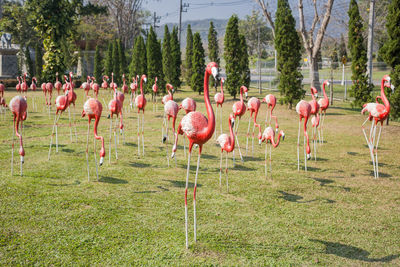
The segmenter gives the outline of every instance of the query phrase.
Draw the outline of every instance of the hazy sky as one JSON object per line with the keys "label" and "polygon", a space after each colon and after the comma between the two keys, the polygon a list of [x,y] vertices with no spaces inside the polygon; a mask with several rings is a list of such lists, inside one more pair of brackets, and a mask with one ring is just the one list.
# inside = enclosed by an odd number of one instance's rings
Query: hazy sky
{"label": "hazy sky", "polygon": [[[258,8],[254,0],[182,0],[182,3],[188,3],[189,5],[186,12],[182,13],[182,21],[211,18],[218,19],[225,19],[230,17],[234,12],[241,18],[251,13],[254,8]],[[161,25],[165,23],[179,23],[179,8],[180,0],[143,0],[143,7],[152,12],[156,12],[158,16],[162,16],[160,23]]]}

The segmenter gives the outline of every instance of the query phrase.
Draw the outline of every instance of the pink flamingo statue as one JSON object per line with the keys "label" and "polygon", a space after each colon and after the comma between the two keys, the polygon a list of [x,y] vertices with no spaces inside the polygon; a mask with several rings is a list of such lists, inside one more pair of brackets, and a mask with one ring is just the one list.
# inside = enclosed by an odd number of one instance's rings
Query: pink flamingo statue
{"label": "pink flamingo statue", "polygon": [[90,76],[87,76],[87,78],[86,82],[82,83],[81,87],[79,88],[84,89],[85,94],[88,99],[89,97],[89,95],[88,94],[90,90],[93,83],[93,81]]}
{"label": "pink flamingo statue", "polygon": [[13,175],[14,150],[14,139],[15,135],[19,138],[20,144],[19,152],[20,156],[20,174],[22,177],[23,173],[23,168],[22,166],[24,162],[25,151],[23,147],[23,143],[22,136],[19,132],[19,124],[21,121],[21,129],[22,127],[22,123],[27,117],[27,104],[26,97],[25,97],[18,95],[19,96],[14,96],[11,100],[9,104],[10,109],[13,114],[13,124],[14,122],[13,129],[12,147],[11,170],[11,175]]}
{"label": "pink flamingo statue", "polygon": [[[30,86],[30,89],[34,92],[36,91],[37,87],[37,81],[36,77],[32,77],[32,82]],[[33,110],[35,110],[35,95],[33,95],[32,102]]]}
{"label": "pink flamingo statue", "polygon": [[91,77],[92,83],[91,81],[90,88],[93,90],[95,97],[96,100],[98,97],[100,87],[98,83],[96,83],[96,79],[95,77]]}
{"label": "pink flamingo statue", "polygon": [[88,148],[89,136],[90,124],[92,119],[95,119],[94,128],[94,156],[96,168],[97,181],[99,180],[98,175],[98,170],[96,158],[96,140],[101,140],[100,159],[99,166],[103,166],[102,165],[104,161],[105,153],[104,143],[104,139],[103,137],[98,135],[97,130],[98,124],[101,117],[102,109],[102,105],[98,100],[93,98],[89,98],[85,103],[83,107],[82,116],[83,117],[88,116],[88,128],[87,135],[86,156],[88,176],[88,181],[90,181],[89,165],[88,156]]}
{"label": "pink flamingo statue", "polygon": [[138,156],[140,156],[140,111],[142,111],[142,141],[143,157],[144,155],[144,115],[146,103],[147,102],[144,94],[143,87],[143,81],[146,82],[147,82],[147,77],[144,73],[141,77],[140,84],[140,88],[141,94],[136,96],[135,100],[135,104],[138,110]]}
{"label": "pink flamingo statue", "polygon": [[131,108],[134,108],[134,100],[136,97],[136,91],[138,87],[138,83],[137,82],[139,78],[139,75],[136,75],[136,77],[132,77],[132,83],[130,85],[131,92],[130,105]]}
{"label": "pink flamingo statue", "polygon": [[[311,159],[311,154],[309,143],[309,139],[307,131],[307,123],[310,116],[311,110],[311,105],[307,102],[303,100],[301,100],[296,106],[296,111],[299,115],[299,121],[297,149],[298,169],[299,172],[300,168],[300,163],[299,159],[300,155],[299,156],[300,136],[300,125],[303,118],[304,118],[304,146],[305,166],[305,171],[307,171],[307,160]],[[307,141],[307,146],[306,143],[306,139]]]}
{"label": "pink flamingo statue", "polygon": [[[267,109],[265,122],[265,126],[267,125],[271,125],[271,121],[273,117],[275,120],[275,129],[277,132],[279,127],[277,117],[272,115],[272,113],[276,105],[276,98],[274,95],[270,94],[267,94],[262,100],[263,104],[265,102],[267,105]],[[268,119],[269,117],[269,121]]]}
{"label": "pink flamingo statue", "polygon": [[224,151],[226,151],[226,164],[225,171],[226,181],[227,191],[229,194],[228,173],[228,153],[229,153],[233,151],[235,146],[235,139],[233,129],[235,120],[233,114],[230,114],[229,119],[229,127],[230,135],[225,134],[221,134],[217,139],[217,143],[219,144],[221,148],[220,167],[219,184],[221,189],[222,171],[223,150]]}
{"label": "pink flamingo statue", "polygon": [[154,83],[152,87],[153,94],[152,95],[153,108],[153,112],[157,112],[157,97],[158,87],[157,83],[158,79],[156,76],[155,79]]}
{"label": "pink flamingo statue", "polygon": [[[248,90],[246,86],[241,86],[240,89],[240,101],[236,102],[232,107],[233,113],[236,121],[237,116],[239,119],[237,123],[236,129],[234,130],[235,134],[236,142],[239,152],[240,157],[242,162],[243,162],[243,159],[239,143],[238,138],[238,129],[240,122],[241,117],[245,114],[246,110],[246,106],[244,103],[243,98],[243,94],[244,92],[246,99]],[[235,155],[233,150],[233,161],[234,159],[234,155]]]}
{"label": "pink flamingo statue", "polygon": [[[116,85],[115,87],[114,85],[114,98],[109,102],[108,107],[110,112],[109,116],[110,120],[110,124],[109,145],[109,163],[111,163],[111,143],[112,129],[112,125],[113,115],[120,116],[120,122],[119,127],[121,132],[123,128],[123,117],[122,112],[123,104],[118,97],[118,93]],[[117,144],[117,137],[116,130],[118,121],[116,119],[116,124],[114,128],[114,132],[115,150],[115,154],[117,161],[118,159]]]}
{"label": "pink flamingo statue", "polygon": [[[174,88],[171,84],[167,83],[166,86],[166,90],[167,88],[168,95],[165,95],[162,99],[161,103],[164,105],[170,100],[173,100],[173,96]],[[166,116],[165,112],[164,112],[162,128],[162,139],[164,143],[164,139],[168,137],[164,134],[164,128],[165,128],[167,124],[166,120]]]}
{"label": "pink flamingo statue", "polygon": [[196,243],[196,231],[197,227],[196,218],[196,198],[197,180],[201,154],[203,146],[213,135],[215,128],[215,118],[212,106],[209,97],[209,77],[211,73],[216,80],[218,73],[218,65],[214,62],[210,62],[206,68],[204,78],[204,98],[208,119],[201,113],[196,111],[186,114],[182,119],[178,127],[177,133],[175,136],[175,142],[172,151],[173,151],[171,156],[174,157],[177,148],[178,134],[182,134],[185,133],[189,140],[189,149],[186,180],[185,193],[185,222],[186,244],[186,248],[188,248],[188,219],[187,196],[189,177],[190,163],[192,148],[195,143],[199,146],[199,151],[196,172],[193,197],[194,214],[194,240]]}
{"label": "pink flamingo statue", "polygon": [[[179,107],[179,109],[184,109],[186,114],[190,113],[188,112],[196,111],[196,101],[191,98],[188,97],[184,99]],[[183,136],[184,146],[184,156],[186,159],[186,140],[185,136]]]}
{"label": "pink flamingo statue", "polygon": [[[177,116],[179,109],[178,104],[173,100],[168,100],[168,101],[164,106],[164,111],[166,118],[167,116],[168,121],[166,121],[166,135],[163,139],[163,141],[165,144],[167,156],[167,160],[168,166],[169,168],[168,144],[168,133],[169,127],[168,129],[170,119],[172,116],[172,130],[175,138],[176,131],[175,133],[175,124]],[[175,158],[175,167],[176,165],[176,156]]]}
{"label": "pink flamingo statue", "polygon": [[[329,87],[329,81],[327,80],[326,79],[323,83],[322,87],[323,89],[323,95],[324,97],[319,100],[318,103],[320,107],[320,112],[321,124],[319,128],[320,130],[320,144],[323,144],[324,140],[323,130],[325,118],[326,116],[326,110],[328,109],[329,105],[329,98],[328,98],[325,90],[325,86],[328,85]],[[322,112],[324,113],[322,116]]]}
{"label": "pink flamingo statue", "polygon": [[[278,138],[276,143],[275,140],[275,132],[272,127],[268,126],[264,131],[262,135],[260,131],[259,138],[259,144],[260,144],[265,141],[266,145],[265,154],[265,176],[267,179],[267,162],[268,142],[270,146],[269,160],[270,168],[270,174],[272,179],[272,145],[275,149],[279,144],[282,136],[282,141],[284,141],[285,135],[282,129],[279,133]],[[261,131],[260,126],[259,129]]]}
{"label": "pink flamingo statue", "polygon": [[26,96],[28,88],[28,83],[27,85],[26,79],[27,73],[24,73],[23,77],[23,81],[21,85],[21,89],[22,93]]}
{"label": "pink flamingo statue", "polygon": [[21,77],[17,76],[19,77],[17,77],[18,83],[16,86],[16,90],[20,95],[21,91]]}
{"label": "pink flamingo statue", "polygon": [[261,103],[259,99],[255,97],[251,97],[248,102],[247,105],[247,110],[251,111],[250,112],[248,128],[246,138],[246,155],[247,157],[248,149],[248,143],[250,127],[251,118],[252,118],[254,112],[254,118],[252,134],[252,154],[253,156],[254,146],[254,135],[255,127],[256,127],[260,128],[261,126],[256,122],[258,113]]}
{"label": "pink flamingo statue", "polygon": [[[387,118],[390,112],[390,104],[385,94],[385,87],[395,88],[390,85],[390,77],[386,74],[381,81],[381,95],[376,98],[383,100],[383,105],[379,103],[368,103],[364,104],[361,113],[364,114],[367,110],[369,113],[368,117],[362,125],[362,130],[370,150],[371,157],[374,169],[374,178],[379,178],[378,158],[378,154],[377,152],[383,123]],[[370,135],[369,139],[367,138],[364,127],[365,123],[369,120],[373,122],[372,123],[370,131]],[[380,129],[378,134],[378,138],[376,140],[376,127],[379,121],[380,123]],[[375,160],[374,157],[374,148],[376,145],[375,152]]]}
{"label": "pink flamingo statue", "polygon": [[309,103],[311,106],[311,112],[310,114],[314,116],[311,118],[312,128],[313,142],[314,152],[315,162],[317,159],[317,148],[316,144],[317,142],[316,137],[317,131],[319,134],[318,130],[319,122],[320,121],[319,112],[320,107],[316,100],[316,99],[318,96],[318,92],[316,88],[315,87],[311,87],[310,89],[311,91],[311,95],[312,99]]}
{"label": "pink flamingo statue", "polygon": [[[221,78],[220,80],[221,88],[221,92],[214,95],[214,100],[216,103],[216,113],[218,113],[218,105],[220,108],[219,107],[220,118],[220,134],[222,134],[222,106],[224,102],[224,96],[223,85],[225,81],[224,78]],[[217,114],[216,119],[218,116]],[[215,135],[216,137],[216,134]]]}
{"label": "pink flamingo statue", "polygon": [[59,75],[57,71],[56,73],[56,81],[54,85],[54,88],[57,90],[57,94],[60,95],[60,90],[62,89],[62,85],[58,78],[58,74]]}

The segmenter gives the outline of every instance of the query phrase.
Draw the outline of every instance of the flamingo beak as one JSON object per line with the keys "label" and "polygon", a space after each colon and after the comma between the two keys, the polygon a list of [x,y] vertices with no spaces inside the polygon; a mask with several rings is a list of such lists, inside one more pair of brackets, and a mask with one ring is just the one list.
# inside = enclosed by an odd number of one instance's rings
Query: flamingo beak
{"label": "flamingo beak", "polygon": [[275,128],[275,132],[278,133],[279,128]]}
{"label": "flamingo beak", "polygon": [[211,70],[212,74],[215,80],[216,78],[217,80],[218,74],[218,69],[216,67],[212,67]]}
{"label": "flamingo beak", "polygon": [[245,93],[245,97],[247,98],[248,97],[248,93],[246,91]]}
{"label": "flamingo beak", "polygon": [[316,96],[314,97],[318,98],[318,93],[317,93],[313,95]]}
{"label": "flamingo beak", "polygon": [[147,83],[147,78],[144,78],[144,82]]}
{"label": "flamingo beak", "polygon": [[310,160],[311,158],[311,154],[307,154],[307,160]]}
{"label": "flamingo beak", "polygon": [[285,134],[283,132],[281,136],[282,136],[282,140],[283,142],[285,138]]}
{"label": "flamingo beak", "polygon": [[172,152],[171,157],[172,158],[176,157],[175,156],[175,152]]}
{"label": "flamingo beak", "polygon": [[392,93],[394,93],[395,86],[392,84],[390,86],[391,90],[392,88]]}
{"label": "flamingo beak", "polygon": [[262,143],[262,139],[259,139],[259,145],[263,144]]}
{"label": "flamingo beak", "polygon": [[328,80],[326,84],[329,86],[330,84]]}
{"label": "flamingo beak", "polygon": [[102,166],[104,162],[104,157],[101,157],[100,160],[99,165]]}
{"label": "flamingo beak", "polygon": [[123,132],[122,128],[121,130],[120,128],[120,134],[124,133]]}
{"label": "flamingo beak", "polygon": [[20,157],[21,163],[24,163],[24,156],[22,156]]}

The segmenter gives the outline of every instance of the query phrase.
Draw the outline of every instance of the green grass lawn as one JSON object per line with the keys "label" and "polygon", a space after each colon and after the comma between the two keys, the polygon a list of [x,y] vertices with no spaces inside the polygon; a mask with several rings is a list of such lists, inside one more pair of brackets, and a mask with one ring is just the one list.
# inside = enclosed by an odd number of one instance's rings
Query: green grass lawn
{"label": "green grass lawn", "polygon": [[[199,175],[197,200],[198,242],[193,243],[193,214],[192,201],[197,149],[193,152],[190,176],[189,205],[189,249],[185,250],[184,213],[184,193],[186,166],[181,137],[177,153],[177,166],[167,167],[165,146],[161,142],[162,104],[158,103],[158,114],[153,112],[152,104],[148,103],[145,119],[145,157],[137,157],[137,115],[133,111],[124,115],[126,145],[120,138],[118,162],[112,152],[111,164],[108,163],[109,134],[107,109],[104,105],[99,131],[106,139],[106,156],[104,165],[99,169],[100,180],[96,182],[93,149],[93,131],[90,132],[90,150],[91,182],[87,180],[85,153],[87,118],[80,118],[84,97],[79,89],[75,117],[77,124],[78,140],[70,141],[67,112],[61,116],[59,131],[59,153],[55,153],[54,146],[51,161],[47,159],[54,109],[50,118],[43,108],[43,95],[40,91],[35,93],[39,105],[37,113],[32,111],[32,92],[28,95],[29,114],[24,126],[25,161],[23,178],[19,176],[19,157],[17,144],[15,163],[16,175],[10,176],[12,119],[9,111],[0,121],[0,265],[208,265],[238,266],[287,265],[337,265],[341,266],[370,265],[400,265],[400,185],[399,180],[400,122],[383,127],[379,153],[381,179],[374,180],[370,156],[360,127],[365,118],[346,103],[336,101],[334,106],[329,108],[325,123],[325,143],[318,147],[318,161],[308,161],[308,172],[297,170],[296,150],[298,117],[295,111],[278,104],[275,110],[281,128],[286,134],[286,139],[272,153],[272,178],[264,179],[264,146],[255,145],[254,155],[249,151],[244,163],[237,161],[234,169],[230,157],[229,170],[230,193],[219,187],[219,163],[220,151],[213,138],[204,146]],[[199,111],[205,112],[203,97],[187,90],[175,93],[177,103],[187,96],[195,97]],[[228,130],[228,118],[233,102],[229,96],[223,107],[223,121],[224,133]],[[240,142],[245,155],[246,135],[248,112],[240,124]],[[262,105],[258,121],[264,120],[266,107]],[[108,103],[111,95],[103,92],[99,97]],[[15,92],[5,94],[8,103]],[[251,90],[249,95],[260,97],[255,90]],[[100,147],[97,141],[97,161]]]}

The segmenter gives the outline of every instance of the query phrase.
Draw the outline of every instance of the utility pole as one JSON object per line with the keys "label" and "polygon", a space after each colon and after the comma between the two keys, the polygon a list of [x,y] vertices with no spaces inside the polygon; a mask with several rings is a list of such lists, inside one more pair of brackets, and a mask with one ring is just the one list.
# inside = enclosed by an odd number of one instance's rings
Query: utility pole
{"label": "utility pole", "polygon": [[187,3],[182,3],[182,0],[180,0],[180,4],[179,21],[178,38],[179,44],[180,46],[181,40],[181,30],[182,16],[182,12],[187,12],[187,7],[189,7],[189,4]]}
{"label": "utility pole", "polygon": [[261,53],[260,48],[260,26],[258,26],[258,37],[257,35],[258,41],[258,65],[259,79],[258,84],[259,94],[261,94],[261,70],[260,53]]}
{"label": "utility pole", "polygon": [[153,19],[153,26],[154,30],[160,26],[157,25],[156,24],[160,22],[161,17],[160,16],[156,16],[156,12],[154,12]]}
{"label": "utility pole", "polygon": [[370,85],[372,82],[372,71],[373,73],[372,64],[373,44],[374,29],[375,9],[375,0],[370,0],[369,18],[368,29],[368,44],[367,48],[368,48],[367,54],[368,60],[367,69],[367,73]]}

